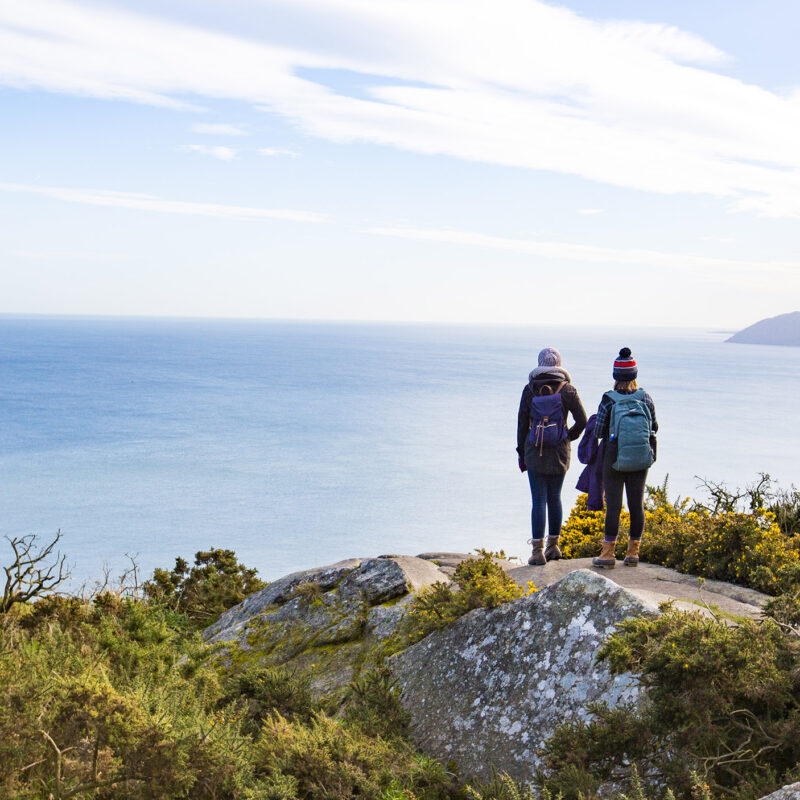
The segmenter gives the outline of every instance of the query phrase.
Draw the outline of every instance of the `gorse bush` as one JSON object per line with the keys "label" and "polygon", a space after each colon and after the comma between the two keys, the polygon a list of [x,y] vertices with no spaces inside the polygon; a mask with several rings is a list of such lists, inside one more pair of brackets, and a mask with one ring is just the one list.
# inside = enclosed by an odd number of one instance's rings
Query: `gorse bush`
{"label": "gorse bush", "polygon": [[630,763],[635,763],[643,780],[653,791],[668,784],[679,797],[692,798],[703,788],[715,797],[727,796],[751,800],[773,791],[776,785],[797,779],[800,759],[800,637],[769,619],[762,622],[743,620],[735,626],[697,612],[686,615],[667,608],[661,617],[626,619],[598,653],[614,674],[635,673],[640,684],[649,691],[636,707],[596,708],[593,720],[561,726],[545,746],[543,754],[548,785],[568,797],[593,793],[603,781],[625,784]]}
{"label": "gorse bush", "polygon": [[[403,646],[418,641],[430,632],[447,626],[464,614],[474,609],[484,607],[492,608],[512,600],[522,595],[523,591],[494,559],[504,557],[504,553],[493,553],[482,549],[477,551],[476,556],[458,563],[451,583],[437,582],[419,592],[413,600],[404,625],[400,630]],[[535,591],[536,587],[530,584],[529,592]]]}
{"label": "gorse bush", "polygon": [[[473,609],[497,607],[524,594],[495,560],[498,555],[483,550],[457,567],[452,582],[435,584],[414,597],[399,631],[355,665],[356,675],[345,693],[317,696],[312,690],[313,673],[259,663],[258,649],[244,653],[231,644],[204,645],[198,630],[263,584],[229,550],[198,552],[193,568],[179,558],[173,570],[157,570],[141,591],[104,591],[88,599],[53,594],[11,604],[0,617],[0,797],[10,800],[179,800],[186,797],[221,800],[536,800],[591,798],[603,781],[626,792],[628,800],[672,800],[668,786],[679,800],[753,800],[800,775],[800,591],[794,497],[786,494],[778,501],[761,486],[740,497],[713,486],[709,504],[669,501],[665,486],[650,490],[645,556],[684,570],[756,586],[778,595],[765,607],[765,621],[733,625],[698,615],[683,615],[669,610],[660,618],[628,620],[607,642],[600,655],[614,673],[633,673],[648,691],[647,699],[630,708],[595,707],[591,720],[562,726],[544,746],[541,785],[531,788],[500,774],[488,781],[466,783],[441,763],[417,752],[408,740],[409,718],[383,659]],[[589,513],[579,501],[564,530],[565,555],[594,555],[602,534],[602,514]],[[320,587],[313,584],[295,595],[311,607],[319,606]]]}
{"label": "gorse bush", "polygon": [[248,595],[266,586],[257,576],[257,570],[246,567],[237,561],[235,553],[231,550],[213,548],[208,551],[197,551],[192,568],[183,558],[177,558],[174,567],[171,571],[159,568],[155,570],[152,578],[142,586],[146,599],[163,604],[185,615],[196,627],[207,627],[225,610],[241,602]]}
{"label": "gorse bush", "polygon": [[385,739],[402,738],[408,738],[410,723],[410,716],[400,702],[399,691],[392,678],[390,670],[383,664],[367,670],[350,683],[348,691],[343,719],[369,736],[379,736]]}
{"label": "gorse bush", "polygon": [[356,797],[366,800],[383,800],[391,796],[420,800],[444,800],[457,797],[460,793],[454,779],[438,762],[416,753],[408,743],[368,736],[323,714],[318,714],[309,725],[290,722],[278,715],[269,718],[255,748],[257,767],[256,775],[263,778],[271,797],[346,800]]}
{"label": "gorse bush", "polygon": [[195,791],[198,796],[235,797],[236,772],[247,759],[243,738],[236,729],[215,730],[213,703],[208,701],[219,693],[219,677],[209,664],[199,639],[170,624],[171,612],[128,599],[111,605],[106,597],[102,605],[49,601],[47,609],[0,616],[0,688],[6,700],[0,711],[0,795],[4,797],[178,798]]}
{"label": "gorse bush", "polygon": [[[178,800],[182,798],[229,800],[372,798],[383,800],[456,800],[464,795],[460,782],[438,762],[415,751],[406,738],[408,720],[387,671],[379,667],[365,672],[354,682],[336,719],[324,713],[310,691],[310,674],[238,661],[220,652],[225,645],[204,646],[191,615],[231,603],[245,587],[257,584],[244,581],[235,588],[214,569],[185,574],[192,592],[150,590],[142,597],[105,592],[89,599],[51,595],[32,603],[16,602],[0,619],[0,691],[5,700],[0,709],[0,796],[5,800]],[[255,574],[226,556],[226,576]]]}
{"label": "gorse bush", "polygon": [[257,734],[261,729],[265,720],[269,715],[277,713],[291,721],[297,720],[308,722],[319,708],[312,696],[309,675],[298,674],[284,667],[266,667],[255,664],[248,666],[240,672],[234,672],[225,683],[224,691],[217,703],[219,709],[232,706],[240,710],[240,716],[245,722],[245,729],[248,733]]}
{"label": "gorse bush", "polygon": [[[642,561],[663,565],[685,573],[736,583],[775,595],[800,587],[800,536],[786,521],[782,527],[777,521],[777,515],[784,509],[784,521],[792,518],[796,493],[779,495],[783,500],[772,504],[772,511],[764,507],[770,496],[768,478],[763,475],[761,481],[744,492],[729,492],[719,485],[707,483],[711,501],[708,506],[688,499],[669,501],[666,486],[648,487],[645,534],[642,541],[640,557]],[[591,512],[586,509],[586,495],[580,495],[562,531],[561,550],[567,558],[594,556],[598,553],[603,537],[604,512]],[[621,558],[625,552],[629,516],[623,512],[616,557]]]}

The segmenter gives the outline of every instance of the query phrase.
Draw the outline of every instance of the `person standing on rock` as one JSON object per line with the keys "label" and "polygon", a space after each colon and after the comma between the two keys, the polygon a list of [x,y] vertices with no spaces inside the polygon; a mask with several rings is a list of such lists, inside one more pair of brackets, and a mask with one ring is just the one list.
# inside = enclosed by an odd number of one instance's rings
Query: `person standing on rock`
{"label": "person standing on rock", "polygon": [[623,562],[627,566],[638,566],[640,545],[645,523],[644,496],[648,471],[656,457],[656,434],[658,427],[653,399],[637,385],[638,369],[630,348],[623,347],[613,365],[614,389],[603,394],[597,414],[594,433],[597,438],[606,440],[602,477],[606,503],[604,539],[600,555],[592,560],[595,566],[606,568],[616,567],[615,548],[617,542],[624,487],[630,515],[630,530],[627,552]]}
{"label": "person standing on rock", "polygon": [[[558,545],[562,521],[561,489],[570,461],[570,442],[578,438],[586,426],[587,417],[577,391],[571,383],[570,375],[562,366],[561,356],[557,349],[547,347],[538,354],[538,365],[529,375],[528,383],[523,389],[518,413],[517,450],[520,470],[528,473],[532,498],[531,524],[532,528],[532,554],[528,561],[529,565],[544,565],[546,561],[561,559],[561,554]],[[567,426],[568,413],[572,415],[575,424]],[[546,526],[549,533],[545,549],[544,538]]]}

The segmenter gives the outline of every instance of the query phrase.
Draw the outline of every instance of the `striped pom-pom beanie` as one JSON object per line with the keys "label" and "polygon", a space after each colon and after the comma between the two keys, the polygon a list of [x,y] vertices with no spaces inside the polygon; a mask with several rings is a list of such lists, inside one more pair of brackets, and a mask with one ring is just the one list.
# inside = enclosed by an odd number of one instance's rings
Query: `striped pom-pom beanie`
{"label": "striped pom-pom beanie", "polygon": [[635,380],[638,374],[638,370],[636,362],[632,357],[631,348],[623,347],[619,352],[618,358],[614,361],[613,370],[613,377],[615,381],[625,382]]}

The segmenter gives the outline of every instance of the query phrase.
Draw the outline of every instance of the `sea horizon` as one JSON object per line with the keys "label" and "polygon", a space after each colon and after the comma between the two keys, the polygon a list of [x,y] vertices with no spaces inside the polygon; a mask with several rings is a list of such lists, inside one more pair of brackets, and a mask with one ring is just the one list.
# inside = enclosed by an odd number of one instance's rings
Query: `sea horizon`
{"label": "sea horizon", "polygon": [[[349,557],[486,547],[524,557],[528,537],[529,489],[517,467],[514,434],[519,395],[541,346],[557,346],[590,415],[611,382],[611,363],[621,345],[631,346],[640,364],[640,382],[654,396],[660,424],[659,457],[648,483],[661,483],[668,474],[673,494],[698,496],[699,477],[741,486],[767,471],[785,488],[800,481],[792,456],[800,437],[779,422],[788,418],[800,351],[769,346],[721,345],[723,334],[690,328],[625,329],[566,326],[340,322],[199,319],[63,318],[0,315],[0,397],[7,419],[0,435],[5,514],[0,533],[9,536],[36,532],[43,541],[61,528],[77,581],[92,581],[109,564],[115,574],[124,567],[125,553],[135,553],[143,574],[212,546],[230,548],[265,579]],[[752,402],[768,408],[776,424],[757,434],[745,424]],[[575,447],[564,490],[565,518],[575,499],[579,466]],[[772,381],[748,380],[767,369]]]}

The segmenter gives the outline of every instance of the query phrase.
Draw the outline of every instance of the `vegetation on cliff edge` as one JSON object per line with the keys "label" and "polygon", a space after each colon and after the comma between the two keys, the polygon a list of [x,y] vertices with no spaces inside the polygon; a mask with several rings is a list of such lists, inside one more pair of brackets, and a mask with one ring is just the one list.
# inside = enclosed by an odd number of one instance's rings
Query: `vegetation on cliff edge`
{"label": "vegetation on cliff edge", "polygon": [[[198,631],[263,583],[228,550],[198,552],[193,567],[179,558],[173,570],[158,570],[143,584],[99,589],[87,598],[58,594],[52,579],[26,598],[19,591],[0,616],[0,688],[6,700],[0,710],[0,797],[9,798],[168,800],[192,797],[220,800],[340,800],[356,797],[372,800],[517,800],[593,797],[602,781],[610,781],[633,800],[737,798],[752,800],[800,776],[800,503],[798,492],[774,493],[765,479],[741,493],[711,484],[707,503],[668,499],[666,486],[650,488],[644,558],[689,572],[760,588],[774,595],[763,621],[730,621],[668,609],[660,618],[628,620],[607,642],[600,655],[614,672],[634,672],[648,691],[647,700],[632,708],[597,708],[591,721],[562,726],[545,745],[538,789],[525,789],[502,775],[484,784],[464,784],[453,769],[417,752],[408,740],[408,719],[387,669],[377,660],[367,663],[336,709],[319,702],[310,691],[309,674],[220,657],[223,645],[205,646]],[[452,584],[438,584],[420,593],[387,652],[407,645],[478,607],[493,607],[523,594],[487,551],[458,567]],[[603,521],[579,500],[564,528],[565,555],[595,555]],[[27,580],[49,574],[46,558],[28,566]]]}

